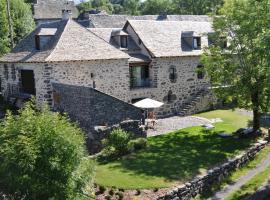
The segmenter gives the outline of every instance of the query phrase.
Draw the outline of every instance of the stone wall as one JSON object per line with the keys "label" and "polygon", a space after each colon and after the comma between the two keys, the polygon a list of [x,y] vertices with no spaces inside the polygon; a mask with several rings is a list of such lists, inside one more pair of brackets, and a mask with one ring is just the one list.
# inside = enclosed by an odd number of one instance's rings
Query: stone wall
{"label": "stone wall", "polygon": [[208,190],[212,185],[220,182],[233,171],[242,166],[254,158],[257,153],[266,146],[267,142],[266,141],[262,141],[253,145],[244,153],[228,161],[222,165],[213,169],[209,170],[207,174],[203,176],[200,176],[196,177],[191,181],[183,185],[176,187],[166,194],[155,198],[157,200],[188,200],[194,198],[197,194],[201,194]]}
{"label": "stone wall", "polygon": [[[174,114],[178,114],[184,104],[189,100],[196,96],[199,91],[206,88],[210,86],[208,79],[204,78],[202,79],[198,79],[196,69],[199,64],[199,57],[197,56],[195,57],[184,57],[156,58],[152,61],[150,70],[154,71],[153,72],[152,83],[152,88],[133,89],[130,91],[131,95],[131,99],[141,98],[145,97],[149,97],[159,101],[164,102],[164,106],[157,110],[157,116],[169,116]],[[176,80],[172,82],[169,77],[171,67],[174,67],[176,70]],[[208,109],[208,105],[205,109],[204,107],[209,104],[203,102],[197,105],[196,110],[203,110]],[[171,91],[171,98],[168,102],[168,95]]]}
{"label": "stone wall", "polygon": [[129,77],[129,68],[127,59],[121,59],[117,60],[105,60],[82,62],[66,62],[50,64],[53,70],[52,73],[53,80],[60,83],[72,85],[91,87],[96,89],[102,92],[128,102],[129,100],[129,90],[130,86]]}
{"label": "stone wall", "polygon": [[[145,98],[151,98],[165,103],[163,106],[155,111],[159,117],[164,117],[178,114],[186,103],[192,100],[201,89],[209,86],[209,82],[206,78],[202,79],[198,79],[196,69],[199,63],[199,56],[193,57],[184,57],[156,58],[151,62],[150,67],[151,87],[147,88],[130,89],[130,83],[129,64],[127,59],[111,60],[87,61],[49,63],[47,64],[41,63],[7,64],[8,74],[8,78],[6,78],[4,64],[0,69],[3,75],[2,80],[5,97],[19,92],[20,86],[20,69],[30,69],[34,71],[36,88],[36,95],[38,102],[48,102],[53,105],[52,96],[52,89],[51,82],[55,81],[60,83],[79,86],[91,87],[126,102],[131,103],[132,99]],[[202,111],[208,109],[210,99],[204,98],[203,102],[198,102],[193,110],[198,111]],[[170,81],[170,67],[176,68],[176,81]],[[171,97],[169,101],[169,93]]]}
{"label": "stone wall", "polygon": [[21,75],[20,70],[33,70],[34,74],[36,93],[36,98],[39,103],[41,103],[46,102],[51,103],[52,91],[50,82],[51,80],[51,74],[52,68],[48,64],[36,63],[16,63],[14,64],[0,64],[1,84],[1,90],[5,98],[7,99],[11,96],[16,96],[20,94],[21,90]]}
{"label": "stone wall", "polygon": [[96,153],[102,150],[102,145],[101,141],[105,138],[107,138],[110,133],[115,129],[120,128],[130,133],[132,133],[135,138],[142,137],[146,137],[146,132],[141,128],[140,127],[140,121],[138,120],[127,120],[115,125],[109,127],[103,126],[96,126],[94,131],[91,132],[87,140],[87,145],[90,152],[91,153]]}
{"label": "stone wall", "polygon": [[67,112],[73,121],[78,121],[81,126],[86,128],[89,130],[98,125],[112,125],[117,124],[125,120],[129,119],[140,120],[141,114],[141,109],[137,108],[132,105],[122,101],[116,98],[103,93],[94,89],[90,87],[77,86],[57,83],[53,83],[54,99],[54,108],[59,111]]}

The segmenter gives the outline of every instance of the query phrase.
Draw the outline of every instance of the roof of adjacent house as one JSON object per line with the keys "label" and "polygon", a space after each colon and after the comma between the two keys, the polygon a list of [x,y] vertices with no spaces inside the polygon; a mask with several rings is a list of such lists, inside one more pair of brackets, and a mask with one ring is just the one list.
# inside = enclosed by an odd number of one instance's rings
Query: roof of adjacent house
{"label": "roof of adjacent house", "polygon": [[37,0],[37,2],[38,3],[34,4],[34,19],[61,19],[62,17],[62,11],[63,9],[72,11],[73,17],[77,17],[77,10],[73,0],[68,0],[70,1],[64,0]]}
{"label": "roof of adjacent house", "polygon": [[182,21],[165,21],[143,20],[131,20],[127,22],[129,23],[141,40],[144,45],[148,50],[150,54],[154,57],[166,57],[189,56],[196,56],[201,54],[203,52],[200,50],[185,50],[185,45],[186,45],[183,41],[181,35],[182,32],[190,31],[194,31],[194,35],[199,35],[203,36],[203,35],[213,31],[211,22]]}
{"label": "roof of adjacent house", "polygon": [[138,16],[118,15],[97,14],[89,14],[89,18],[88,16],[87,19],[79,19],[79,23],[83,24],[84,26],[85,22],[89,22],[89,25],[86,25],[93,28],[122,28],[125,24],[127,20],[147,20],[168,21],[191,21],[210,22],[211,18],[205,15],[148,15]]}
{"label": "roof of adjacent house", "polygon": [[[106,42],[106,41],[99,37],[97,35],[83,27],[73,20],[69,19],[70,20],[63,20],[59,22],[49,23],[41,25],[20,42],[12,51],[12,52],[0,58],[0,62],[52,62],[71,61],[111,59],[120,59],[124,58],[128,59],[129,56]],[[41,50],[37,50],[35,46],[35,37],[43,28],[51,28],[49,29],[57,28],[56,34],[50,37],[52,37],[45,47]]]}

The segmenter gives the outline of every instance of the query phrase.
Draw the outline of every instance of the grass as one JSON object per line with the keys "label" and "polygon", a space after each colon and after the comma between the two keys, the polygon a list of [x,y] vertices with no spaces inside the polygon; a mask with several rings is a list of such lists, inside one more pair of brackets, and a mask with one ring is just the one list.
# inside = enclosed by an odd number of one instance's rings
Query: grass
{"label": "grass", "polygon": [[98,163],[96,178],[96,183],[103,186],[127,189],[145,189],[169,187],[192,178],[192,177],[201,173],[217,164],[222,162],[228,158],[237,154],[249,146],[251,139],[222,138],[216,134],[223,131],[231,132],[241,127],[245,127],[250,119],[249,117],[229,110],[217,110],[199,114],[197,116],[209,118],[221,118],[223,122],[216,123],[213,131],[206,131],[200,127],[192,127],[184,129],[164,135],[148,138],[149,148],[119,159],[119,160],[107,163]]}
{"label": "grass", "polygon": [[226,198],[226,200],[238,200],[242,199],[247,196],[252,194],[257,191],[257,189],[263,185],[268,181],[270,180],[270,166],[268,166],[265,170],[256,175],[245,184],[238,190],[233,193]]}

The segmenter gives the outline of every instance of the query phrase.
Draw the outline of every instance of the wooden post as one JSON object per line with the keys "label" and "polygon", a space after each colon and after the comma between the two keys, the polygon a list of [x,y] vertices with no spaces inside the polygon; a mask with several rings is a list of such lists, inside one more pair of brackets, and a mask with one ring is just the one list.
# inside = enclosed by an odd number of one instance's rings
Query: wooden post
{"label": "wooden post", "polygon": [[12,21],[10,11],[10,0],[6,0],[7,4],[7,11],[8,17],[9,31],[10,40],[11,48],[15,47],[14,46],[13,33]]}

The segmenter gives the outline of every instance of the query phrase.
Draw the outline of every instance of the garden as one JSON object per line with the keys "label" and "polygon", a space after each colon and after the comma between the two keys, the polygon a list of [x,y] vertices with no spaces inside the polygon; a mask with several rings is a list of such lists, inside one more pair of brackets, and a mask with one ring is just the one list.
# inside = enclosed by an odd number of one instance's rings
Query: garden
{"label": "garden", "polygon": [[203,127],[199,126],[182,129],[174,132],[158,136],[147,138],[147,147],[141,150],[110,160],[99,160],[97,164],[96,179],[96,184],[104,188],[119,188],[125,190],[132,190],[149,189],[156,190],[162,188],[169,188],[187,181],[196,175],[205,173],[207,169],[211,168],[238,154],[249,146],[253,139],[251,138],[240,138],[233,136],[224,138],[217,135],[222,132],[231,133],[242,127],[247,127],[251,119],[250,115],[244,112],[228,110],[216,110],[197,114],[196,116],[210,119],[219,118],[222,120],[214,124],[215,127],[211,130],[207,130]]}

